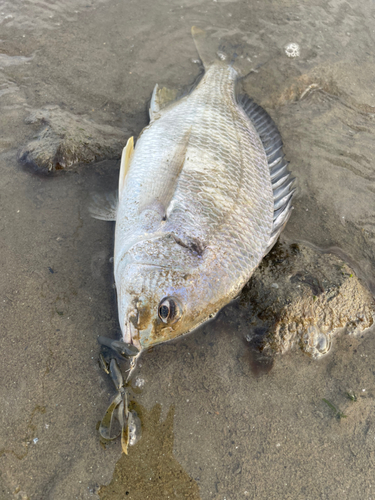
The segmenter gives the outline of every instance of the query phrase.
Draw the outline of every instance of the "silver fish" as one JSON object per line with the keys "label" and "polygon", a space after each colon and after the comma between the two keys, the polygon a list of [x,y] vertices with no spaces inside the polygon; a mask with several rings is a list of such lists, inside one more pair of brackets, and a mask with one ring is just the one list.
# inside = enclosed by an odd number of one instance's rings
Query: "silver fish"
{"label": "silver fish", "polygon": [[275,125],[266,112],[245,95],[237,95],[236,86],[244,61],[225,52],[211,53],[205,32],[193,27],[192,34],[205,68],[204,77],[190,94],[163,107],[163,102],[169,97],[166,90],[155,87],[150,106],[150,124],[142,131],[135,146],[131,137],[123,151],[119,179],[119,196],[116,214],[114,273],[117,291],[119,318],[124,344],[132,344],[141,351],[189,332],[216,315],[221,308],[237,296],[265,255],[272,247],[290,215],[292,195],[292,182],[282,150],[282,141]]}

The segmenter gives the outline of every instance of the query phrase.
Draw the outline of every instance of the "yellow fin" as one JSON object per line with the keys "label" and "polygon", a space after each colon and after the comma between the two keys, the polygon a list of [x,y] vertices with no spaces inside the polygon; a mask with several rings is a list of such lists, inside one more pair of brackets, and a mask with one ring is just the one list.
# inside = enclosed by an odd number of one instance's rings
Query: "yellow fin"
{"label": "yellow fin", "polygon": [[125,182],[126,175],[128,171],[130,164],[131,159],[134,149],[134,140],[133,136],[128,139],[126,146],[123,149],[121,160],[120,170],[119,177],[119,199],[121,198],[122,192]]}

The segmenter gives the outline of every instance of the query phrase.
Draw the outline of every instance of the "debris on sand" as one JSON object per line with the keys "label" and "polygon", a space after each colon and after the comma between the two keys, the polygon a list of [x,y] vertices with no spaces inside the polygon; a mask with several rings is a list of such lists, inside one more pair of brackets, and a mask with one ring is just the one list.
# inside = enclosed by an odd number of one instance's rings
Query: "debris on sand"
{"label": "debris on sand", "polygon": [[43,126],[36,138],[24,147],[19,156],[20,161],[33,166],[45,172],[64,169],[69,169],[78,164],[86,164],[107,159],[120,159],[122,149],[127,139],[127,132],[108,125],[99,125],[87,119],[62,110],[59,106],[51,105],[37,110],[33,110],[25,122],[33,125],[40,122]]}
{"label": "debris on sand", "polygon": [[374,323],[375,313],[374,299],[349,266],[333,254],[317,252],[306,246],[294,244],[290,245],[279,242],[263,261],[243,291],[240,304],[248,309],[248,318],[249,330],[246,336],[247,340],[258,346],[263,354],[270,355],[285,352],[297,346],[312,357],[317,358],[329,352],[334,335],[344,328],[347,333],[355,335],[361,333]]}

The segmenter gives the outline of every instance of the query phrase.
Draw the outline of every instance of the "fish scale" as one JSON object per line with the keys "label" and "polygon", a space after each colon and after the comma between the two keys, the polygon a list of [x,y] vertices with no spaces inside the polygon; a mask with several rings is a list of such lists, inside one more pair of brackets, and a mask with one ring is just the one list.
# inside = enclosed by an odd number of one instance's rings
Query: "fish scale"
{"label": "fish scale", "polygon": [[[205,167],[205,173],[200,175],[194,167],[194,161],[188,160],[186,166],[187,172],[191,172],[181,189],[177,188],[176,197],[183,208],[189,211],[191,203],[191,196],[194,196],[193,213],[201,212],[201,220],[197,223],[206,228],[206,233],[214,234],[216,230],[225,232],[225,225],[236,228],[236,220],[233,215],[228,225],[226,220],[233,208],[238,206],[238,197],[241,192],[246,205],[248,205],[250,187],[254,187],[254,177],[258,172],[253,173],[249,182],[243,178],[244,164],[243,152],[239,149],[237,137],[241,136],[241,142],[247,142],[253,157],[255,148],[259,147],[258,164],[266,173],[257,183],[260,190],[264,191],[264,187],[268,184],[271,191],[270,180],[266,178],[268,167],[260,141],[255,131],[253,131],[254,138],[249,145],[247,129],[241,124],[245,119],[236,105],[234,99],[234,88],[235,76],[232,68],[218,66],[211,69],[206,75],[207,82],[203,82],[205,92],[198,93],[194,100],[205,104],[207,110],[208,120],[204,121],[205,115],[199,125],[199,134],[195,135],[191,145],[199,151],[201,157],[209,157]],[[207,88],[212,85],[217,85],[219,95],[226,91],[227,99],[237,113],[229,112],[227,102],[221,102],[221,106],[213,112],[211,108],[211,102],[207,102]],[[169,226],[176,224],[188,231],[190,219],[181,217],[175,218],[173,211],[169,218]],[[219,209],[221,215],[220,220],[212,220],[212,212],[210,203]],[[270,196],[269,207],[269,227],[271,228],[273,202]],[[208,152],[201,144],[200,136],[208,136],[202,141],[204,145],[209,144]],[[220,102],[214,91],[212,99],[213,103]],[[197,220],[193,220],[191,230],[196,231]],[[245,158],[246,162],[251,162],[252,158]],[[247,216],[240,213],[241,218]],[[218,121],[220,126],[214,126]],[[197,103],[191,102],[191,106]],[[222,86],[217,84],[223,82]],[[185,175],[183,171],[181,178]]]}
{"label": "fish scale", "polygon": [[[151,122],[141,133],[134,149],[131,141],[124,149],[120,172],[119,202],[116,215],[114,269],[118,299],[119,319],[124,341],[136,345],[140,350],[186,333],[213,316],[241,290],[285,224],[290,212],[291,191],[289,173],[281,150],[282,142],[275,125],[266,113],[246,97],[236,95],[236,84],[239,74],[235,66],[214,57],[209,60],[204,52],[202,56],[206,71],[201,81],[190,94],[163,107],[162,96],[169,93],[155,89],[150,108]],[[137,313],[138,327],[129,318],[133,317]]]}

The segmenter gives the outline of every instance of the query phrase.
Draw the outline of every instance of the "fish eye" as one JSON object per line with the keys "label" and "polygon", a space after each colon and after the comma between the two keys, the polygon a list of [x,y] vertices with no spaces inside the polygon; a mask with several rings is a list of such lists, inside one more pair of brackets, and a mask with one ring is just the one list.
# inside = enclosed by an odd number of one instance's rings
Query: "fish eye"
{"label": "fish eye", "polygon": [[181,314],[181,310],[176,300],[170,297],[166,297],[160,302],[158,310],[159,317],[164,323],[168,323],[170,324],[176,322],[180,318]]}

